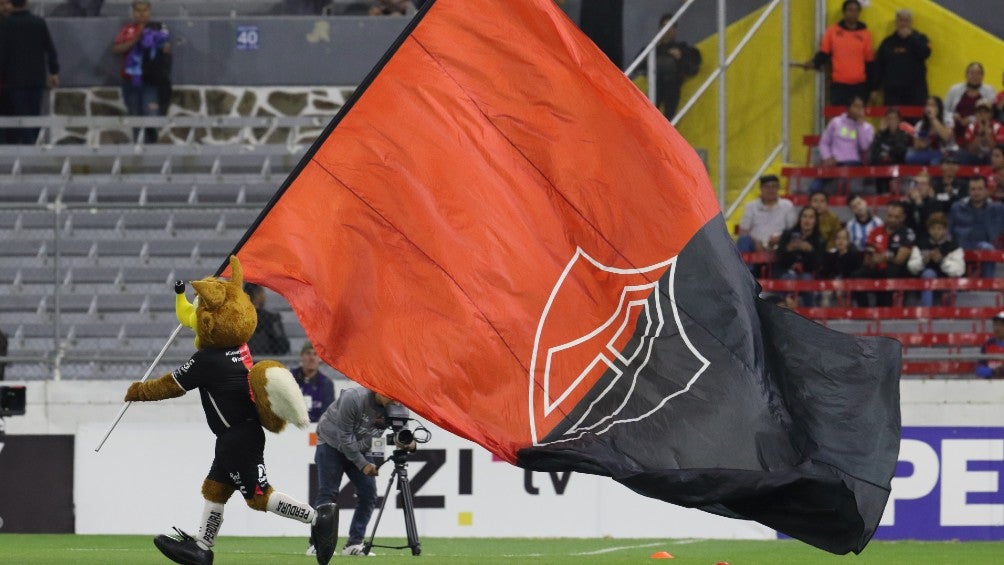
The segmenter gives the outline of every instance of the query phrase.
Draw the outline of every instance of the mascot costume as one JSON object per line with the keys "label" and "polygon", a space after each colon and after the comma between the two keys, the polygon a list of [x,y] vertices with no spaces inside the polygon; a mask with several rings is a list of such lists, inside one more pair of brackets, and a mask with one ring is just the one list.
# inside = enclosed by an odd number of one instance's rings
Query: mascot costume
{"label": "mascot costume", "polygon": [[242,288],[242,268],[236,256],[230,256],[231,280],[211,277],[192,282],[196,295],[195,306],[185,298],[185,283],[176,283],[176,313],[181,323],[195,331],[196,353],[178,369],[151,381],[131,383],[125,397],[125,401],[153,401],[177,397],[198,388],[209,427],[216,436],[215,457],[200,490],[206,504],[194,538],[176,527],[177,537],[161,535],[154,539],[155,546],[175,563],[198,565],[212,564],[214,541],[223,521],[224,504],[237,489],[252,509],[270,512],[311,525],[311,539],[316,548],[318,564],[327,565],[335,551],[337,542],[337,512],[334,504],[324,504],[315,509],[273,489],[268,480],[264,464],[265,428],[276,434],[283,429],[287,421],[302,428],[307,425],[308,419],[301,393],[290,372],[279,362],[268,360],[253,364],[246,342],[255,330],[257,320],[254,307]]}

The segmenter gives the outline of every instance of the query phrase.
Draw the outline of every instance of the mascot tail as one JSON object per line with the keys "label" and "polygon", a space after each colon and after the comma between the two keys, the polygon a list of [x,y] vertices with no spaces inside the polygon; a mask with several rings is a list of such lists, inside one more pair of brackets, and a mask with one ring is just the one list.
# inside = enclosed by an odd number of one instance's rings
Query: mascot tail
{"label": "mascot tail", "polygon": [[284,429],[286,421],[302,429],[307,427],[309,419],[301,391],[290,371],[278,361],[266,360],[254,364],[249,374],[249,381],[255,400],[257,411],[263,427],[274,433],[278,433]]}

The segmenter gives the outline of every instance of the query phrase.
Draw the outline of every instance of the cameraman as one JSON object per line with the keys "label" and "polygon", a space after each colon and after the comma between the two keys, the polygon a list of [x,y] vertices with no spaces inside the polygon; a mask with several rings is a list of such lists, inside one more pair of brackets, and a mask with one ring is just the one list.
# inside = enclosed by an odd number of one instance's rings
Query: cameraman
{"label": "cameraman", "polygon": [[[336,403],[332,403],[321,417],[317,426],[318,441],[315,456],[318,478],[317,502],[336,502],[343,473],[347,474],[357,492],[357,503],[350,526],[348,539],[343,551],[343,555],[362,555],[365,532],[377,500],[375,477],[379,474],[377,467],[373,462],[373,439],[379,437],[388,424],[385,417],[385,406],[396,402],[388,397],[363,388],[350,388],[342,392]],[[414,449],[416,444],[412,443],[402,448]]]}

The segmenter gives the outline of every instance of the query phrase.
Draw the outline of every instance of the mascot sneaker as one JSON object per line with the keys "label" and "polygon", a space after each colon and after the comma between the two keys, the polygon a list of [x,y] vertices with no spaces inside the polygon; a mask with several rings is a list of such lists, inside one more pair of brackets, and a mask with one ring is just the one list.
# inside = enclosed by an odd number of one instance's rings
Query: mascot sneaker
{"label": "mascot sneaker", "polygon": [[154,540],[155,546],[167,557],[172,561],[184,565],[211,565],[213,561],[213,551],[205,550],[198,546],[194,538],[176,527],[177,537],[159,535]]}
{"label": "mascot sneaker", "polygon": [[337,535],[338,519],[337,508],[334,503],[320,504],[316,509],[316,520],[311,529],[311,536],[316,552],[317,562],[321,565],[327,565],[336,551],[337,545]]}

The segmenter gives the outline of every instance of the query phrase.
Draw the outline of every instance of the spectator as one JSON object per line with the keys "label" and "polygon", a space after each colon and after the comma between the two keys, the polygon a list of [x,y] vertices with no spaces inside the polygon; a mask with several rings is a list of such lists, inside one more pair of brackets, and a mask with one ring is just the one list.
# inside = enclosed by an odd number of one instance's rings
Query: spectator
{"label": "spectator", "polygon": [[[928,280],[942,277],[961,277],[965,272],[966,268],[963,249],[950,239],[949,235],[946,215],[941,212],[936,212],[928,216],[925,227],[925,235],[918,238],[916,246],[912,249],[908,264],[909,271],[914,275],[918,275],[923,279]],[[923,290],[920,294],[920,306],[933,306],[935,297],[934,290]]]}
{"label": "spectator", "polygon": [[993,119],[992,103],[986,100],[979,100],[976,104],[975,121],[968,126],[964,135],[962,146],[966,150],[959,153],[962,160],[977,165],[989,164],[991,150],[994,146],[1004,143],[1004,125]]}
{"label": "spectator", "polygon": [[795,309],[797,306],[797,302],[792,295],[779,293],[761,293],[760,298],[779,307],[787,309]]}
{"label": "spectator", "polygon": [[[993,336],[986,341],[981,348],[981,354],[988,355],[1000,355],[1004,354],[1004,312],[1000,312],[992,318],[992,330]],[[975,372],[977,376],[985,379],[998,378],[1004,378],[1004,359],[981,359],[978,363]]]}
{"label": "spectator", "polygon": [[[660,40],[656,47],[656,82],[655,86],[656,98],[655,104],[668,120],[672,120],[676,114],[680,100],[682,85],[686,79],[697,74],[702,61],[701,53],[694,47],[685,42],[677,40],[678,27],[676,22]],[[660,29],[674,16],[671,12],[662,16],[659,23]],[[647,62],[639,66],[639,74],[647,73]]]}
{"label": "spectator", "polygon": [[864,100],[860,97],[855,96],[852,100],[848,110],[830,121],[820,139],[819,148],[823,167],[839,166],[856,166],[862,164],[862,155],[868,151],[874,138],[874,129],[865,119],[865,109]]}
{"label": "spectator", "polygon": [[945,156],[941,164],[941,177],[934,178],[932,183],[936,197],[946,209],[950,209],[951,205],[957,201],[968,196],[968,181],[958,176],[959,166],[959,159],[952,153]]}
{"label": "spectator", "polygon": [[739,236],[737,243],[738,251],[746,253],[756,251],[774,250],[780,238],[781,233],[795,224],[794,206],[790,200],[779,197],[780,183],[777,175],[766,175],[759,178],[761,193],[760,199],[746,203],[739,226]]}
{"label": "spectator", "polygon": [[[865,108],[863,99],[855,95],[846,112],[832,119],[828,124],[820,138],[818,147],[821,159],[821,166],[825,167],[842,166],[859,166],[863,164],[863,156],[867,155],[874,138],[874,127],[865,120]],[[810,192],[822,190],[833,183],[828,183],[821,179],[815,179],[810,186]]]}
{"label": "spectator", "polygon": [[953,129],[944,123],[944,106],[940,97],[929,96],[925,105],[923,118],[915,124],[913,137],[912,146],[907,152],[905,163],[916,165],[937,165],[942,161],[945,151],[951,149],[955,146]]}
{"label": "spectator", "polygon": [[[170,96],[171,46],[169,32],[164,24],[150,21],[151,5],[148,0],[134,0],[131,5],[132,22],[123,26],[113,41],[112,52],[123,57],[120,74],[122,79],[122,96],[129,114],[137,116],[152,116],[165,115]],[[157,139],[156,128],[144,128],[142,142],[155,143]],[[140,142],[139,128],[134,128],[134,137]]]}
{"label": "spectator", "polygon": [[881,42],[875,57],[875,72],[877,80],[882,85],[884,105],[923,106],[928,95],[926,60],[931,56],[931,50],[927,36],[913,29],[912,13],[906,9],[899,9],[895,16],[895,31]]}
{"label": "spectator", "polygon": [[901,123],[901,117],[899,109],[895,107],[889,107],[881,121],[879,131],[875,136],[869,149],[870,165],[887,165],[904,163],[907,150],[911,141],[910,135],[900,127]]}
{"label": "spectator", "polygon": [[[774,277],[789,280],[812,280],[820,265],[822,255],[826,248],[825,243],[819,231],[817,210],[807,205],[800,213],[797,225],[783,232],[778,244],[778,250],[774,268]],[[814,305],[813,293],[804,291],[800,296],[801,306],[810,307]]]}
{"label": "spectator", "polygon": [[[825,280],[832,280],[852,278],[857,276],[862,266],[862,253],[851,242],[847,228],[840,228],[835,233],[827,251],[822,257],[819,278]],[[831,301],[831,292],[823,292],[821,296],[821,306],[829,306]]]}
{"label": "spectator", "polygon": [[862,251],[866,250],[868,237],[873,230],[884,225],[882,219],[873,214],[869,206],[865,200],[861,195],[853,195],[848,202],[848,205],[851,210],[853,216],[847,223],[847,229],[852,243],[858,250]]}
{"label": "spectator", "polygon": [[257,327],[248,342],[249,348],[253,356],[270,355],[284,355],[290,352],[290,342],[285,331],[280,314],[265,309],[266,295],[264,288],[256,284],[246,283],[244,288],[256,310],[257,316]]}
{"label": "spectator", "polygon": [[999,202],[1004,202],[1004,145],[998,144],[990,151],[990,160],[991,174],[987,177],[988,189],[993,199]]}
{"label": "spectator", "polygon": [[369,15],[373,16],[388,15],[409,15],[414,13],[414,8],[410,0],[375,0],[372,7],[369,10]]}
{"label": "spectator", "polygon": [[812,192],[810,199],[810,205],[816,210],[818,218],[819,230],[824,242],[829,242],[838,229],[841,227],[841,222],[838,216],[828,208],[828,195],[823,191]]}
{"label": "spectator", "polygon": [[333,383],[330,378],[319,371],[320,359],[313,346],[309,341],[304,343],[300,351],[300,367],[295,368],[291,371],[302,392],[311,422],[317,422],[335,398],[335,392]]}
{"label": "spectator", "polygon": [[904,203],[906,214],[906,225],[912,229],[918,238],[928,235],[926,229],[928,218],[935,212],[947,212],[944,204],[937,199],[930,181],[929,175],[925,172],[921,172],[913,178],[908,189]]}
{"label": "spectator", "polygon": [[[985,178],[978,176],[969,178],[968,197],[954,203],[951,208],[949,222],[953,240],[965,250],[995,250],[995,244],[1004,230],[1004,205],[989,200],[989,194]],[[982,262],[980,275],[984,278],[993,278],[996,266],[995,262]]]}
{"label": "spectator", "polygon": [[840,228],[835,233],[827,251],[822,257],[819,278],[828,280],[852,278],[862,265],[862,254],[851,242],[849,233],[846,228]]}
{"label": "spectator", "polygon": [[[869,164],[879,166],[885,166],[904,163],[907,151],[911,143],[911,134],[907,133],[901,126],[901,117],[899,109],[895,107],[889,107],[881,121],[880,130],[875,136],[869,148]],[[889,192],[890,178],[883,176],[876,179],[876,189],[878,193],[885,194]]]}
{"label": "spectator", "polygon": [[[0,85],[3,89],[0,104],[0,115],[11,116],[37,116],[41,114],[43,97],[46,88],[55,89],[59,84],[59,66],[57,53],[46,22],[29,11],[27,0],[10,0],[11,12],[3,21],[3,26],[0,32]],[[39,128],[14,128],[6,133],[6,141],[15,144],[34,144],[38,137]]]}
{"label": "spectator", "polygon": [[[906,215],[905,205],[901,202],[891,202],[887,205],[884,225],[876,228],[869,233],[860,275],[865,278],[901,278],[907,276],[909,272],[906,265],[916,241],[914,231],[905,225]],[[859,295],[859,306],[890,306],[892,303],[890,291]]]}
{"label": "spectator", "polygon": [[864,23],[859,20],[862,5],[856,0],[845,0],[842,5],[842,20],[828,27],[821,41],[819,50],[812,59],[800,65],[804,68],[820,69],[829,61],[831,65],[830,105],[841,106],[850,105],[855,97],[865,100],[869,97],[868,72],[874,58],[871,36]]}
{"label": "spectator", "polygon": [[964,146],[962,139],[968,126],[975,121],[976,102],[982,99],[993,100],[995,92],[991,86],[982,84],[984,76],[984,68],[980,62],[972,62],[966,68],[965,74],[966,78],[964,82],[953,85],[948,91],[944,100],[946,113],[946,124],[953,127],[957,145]]}
{"label": "spectator", "polygon": [[7,19],[7,17],[13,12],[13,7],[10,0],[0,0],[0,22]]}

